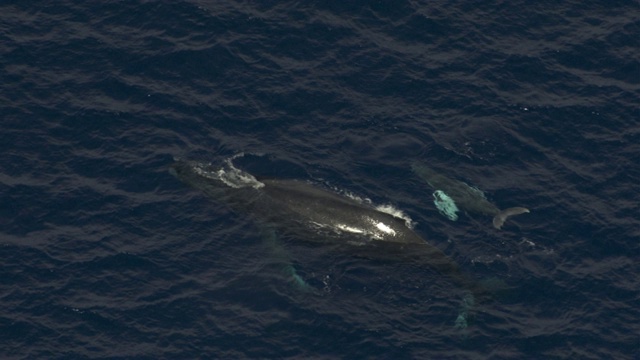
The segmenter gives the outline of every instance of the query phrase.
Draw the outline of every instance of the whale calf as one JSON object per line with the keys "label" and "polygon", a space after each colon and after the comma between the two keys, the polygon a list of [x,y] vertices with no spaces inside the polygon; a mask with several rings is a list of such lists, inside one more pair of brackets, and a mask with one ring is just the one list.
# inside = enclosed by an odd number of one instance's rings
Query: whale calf
{"label": "whale calf", "polygon": [[220,168],[201,162],[185,161],[176,161],[171,167],[171,173],[185,183],[218,200],[224,201],[236,212],[249,215],[263,223],[269,224],[282,233],[292,234],[296,239],[335,244],[341,249],[372,258],[408,261],[431,267],[448,276],[458,284],[474,293],[478,290],[476,283],[461,273],[456,263],[436,247],[429,244],[411,229],[404,220],[377,209],[371,205],[300,180],[272,179],[258,180],[248,173],[237,169],[229,162],[226,167]]}
{"label": "whale calf", "polygon": [[[442,212],[452,220],[456,219],[457,205],[470,212],[493,216],[493,225],[496,229],[500,229],[508,217],[511,216],[530,212],[527,208],[521,207],[514,207],[501,210],[498,207],[487,200],[483,192],[461,181],[451,179],[437,172],[421,163],[412,163],[412,170],[432,187],[434,191],[435,203]],[[443,211],[442,209],[448,205]]]}

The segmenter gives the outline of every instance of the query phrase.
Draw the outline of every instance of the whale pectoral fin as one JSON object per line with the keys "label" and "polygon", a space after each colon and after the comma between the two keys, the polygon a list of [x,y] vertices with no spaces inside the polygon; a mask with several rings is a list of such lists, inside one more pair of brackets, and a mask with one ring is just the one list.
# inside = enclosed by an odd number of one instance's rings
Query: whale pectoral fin
{"label": "whale pectoral fin", "polygon": [[475,299],[473,294],[467,294],[462,300],[458,315],[455,321],[455,329],[463,330],[467,328],[469,324],[469,320],[472,311],[475,305]]}
{"label": "whale pectoral fin", "polygon": [[300,290],[309,291],[313,289],[297,272],[293,264],[292,263],[288,252],[280,241],[279,241],[275,230],[269,226],[261,230],[264,242],[272,261],[276,263],[278,268],[282,271],[287,278],[287,281],[291,283]]}
{"label": "whale pectoral fin", "polygon": [[284,267],[283,271],[287,275],[288,281],[292,283],[296,288],[305,292],[314,290],[314,288],[307,283],[297,272],[295,268],[292,264],[289,264]]}
{"label": "whale pectoral fin", "polygon": [[509,216],[517,215],[531,212],[527,208],[521,207],[513,207],[500,211],[493,219],[493,224],[496,229],[501,229],[504,223]]}

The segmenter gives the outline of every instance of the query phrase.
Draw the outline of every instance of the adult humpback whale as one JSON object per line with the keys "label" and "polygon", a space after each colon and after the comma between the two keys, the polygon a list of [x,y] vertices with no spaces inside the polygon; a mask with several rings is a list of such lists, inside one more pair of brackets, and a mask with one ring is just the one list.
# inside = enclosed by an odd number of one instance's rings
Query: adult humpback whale
{"label": "adult humpback whale", "polygon": [[312,185],[306,182],[294,180],[257,180],[250,174],[235,168],[229,159],[225,167],[217,168],[205,163],[188,161],[178,161],[173,164],[170,171],[180,180],[210,196],[228,203],[235,211],[248,214],[282,232],[292,234],[299,239],[331,243],[340,248],[367,257],[408,261],[431,267],[448,276],[458,284],[475,293],[483,291],[474,282],[461,273],[456,263],[437,248],[430,245],[420,237],[401,219],[367,204]]}
{"label": "adult humpback whale", "polygon": [[476,213],[493,216],[493,224],[496,229],[500,229],[508,217],[514,215],[529,213],[529,209],[522,207],[514,207],[501,210],[496,206],[488,201],[483,192],[461,181],[454,180],[440,174],[421,163],[412,163],[412,169],[417,175],[424,180],[435,190],[434,195],[436,206],[448,217],[452,220],[456,220],[458,216],[454,213],[458,210],[456,205],[460,205],[464,209]]}

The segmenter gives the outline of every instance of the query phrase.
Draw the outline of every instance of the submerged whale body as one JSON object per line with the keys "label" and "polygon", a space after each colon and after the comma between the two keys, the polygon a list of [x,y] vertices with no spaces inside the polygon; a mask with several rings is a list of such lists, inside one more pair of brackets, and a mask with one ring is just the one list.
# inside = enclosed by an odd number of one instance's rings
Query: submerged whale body
{"label": "submerged whale body", "polygon": [[367,204],[318,187],[306,182],[294,180],[257,180],[250,174],[231,167],[219,169],[205,163],[178,161],[172,165],[171,172],[182,181],[212,197],[223,201],[230,205],[235,211],[248,214],[260,221],[272,225],[281,232],[294,234],[296,238],[333,244],[343,249],[374,258],[401,260],[429,266],[446,275],[460,285],[475,292],[475,284],[460,272],[456,263],[437,248],[430,245],[419,236],[401,219]]}
{"label": "submerged whale body", "polygon": [[[493,216],[493,224],[496,229],[500,229],[508,217],[529,212],[528,208],[520,207],[514,207],[501,210],[498,207],[487,200],[483,192],[461,181],[454,180],[440,174],[421,163],[414,163],[412,166],[413,171],[421,178],[429,184],[435,191],[436,203],[446,196],[456,202],[450,207],[455,208],[453,212],[457,211],[457,205],[470,212]],[[447,216],[454,220],[456,219],[451,217],[449,212]]]}

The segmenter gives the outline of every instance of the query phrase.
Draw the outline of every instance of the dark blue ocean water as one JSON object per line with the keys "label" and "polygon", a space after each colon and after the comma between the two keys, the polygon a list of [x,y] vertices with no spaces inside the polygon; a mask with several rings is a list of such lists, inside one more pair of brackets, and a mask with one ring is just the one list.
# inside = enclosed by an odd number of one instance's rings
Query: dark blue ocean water
{"label": "dark blue ocean water", "polygon": [[[0,3],[0,359],[207,359],[218,358],[417,359],[639,359],[640,349],[640,7],[636,1],[504,1],[308,1],[8,1]],[[399,208],[416,223],[415,231],[454,260],[474,279],[499,278],[511,288],[478,305],[469,328],[456,330],[454,323],[463,292],[444,276],[406,264],[371,261],[284,239],[299,274],[316,290],[308,293],[298,291],[271,267],[259,225],[176,180],[167,170],[174,157],[220,162],[244,151],[237,163],[257,175],[301,179]],[[500,207],[527,206],[532,212],[510,220],[502,231],[494,230],[489,217],[463,213],[455,223],[441,216],[432,203],[431,190],[409,170],[416,159],[481,189]]]}

